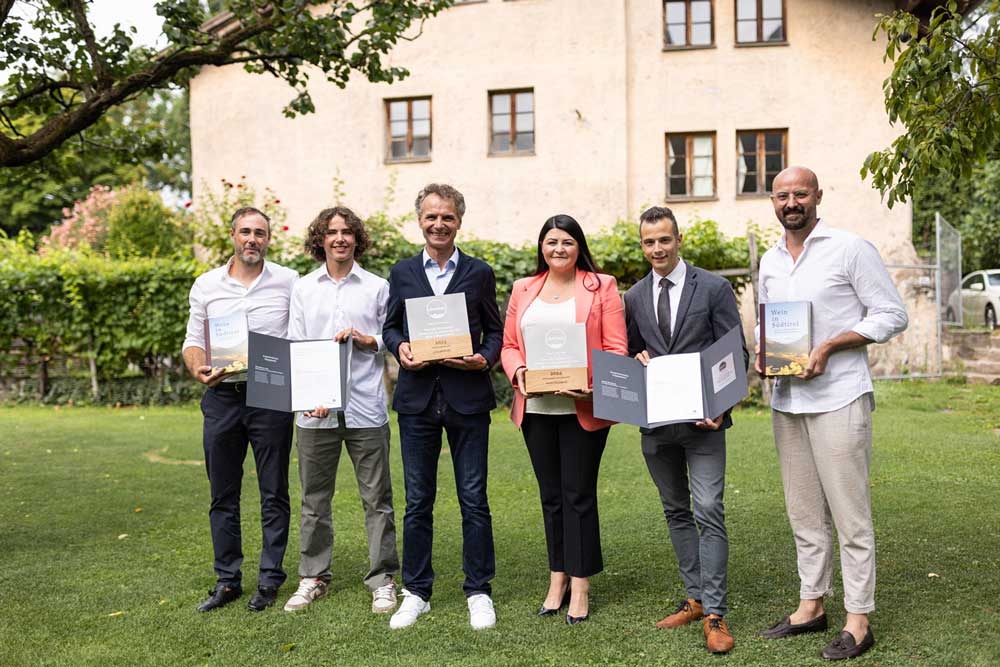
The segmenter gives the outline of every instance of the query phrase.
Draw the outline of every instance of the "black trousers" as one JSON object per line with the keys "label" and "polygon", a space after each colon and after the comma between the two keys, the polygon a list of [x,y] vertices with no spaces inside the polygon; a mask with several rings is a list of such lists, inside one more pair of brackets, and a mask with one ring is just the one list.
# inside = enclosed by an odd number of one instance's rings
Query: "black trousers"
{"label": "black trousers", "polygon": [[279,587],[286,578],[282,565],[288,539],[290,516],[288,476],[294,414],[247,407],[245,403],[245,383],[223,383],[206,391],[201,402],[204,417],[203,438],[206,466],[211,492],[210,522],[214,553],[214,567],[219,583],[234,586],[241,585],[241,567],[243,556],[241,540],[240,499],[243,469],[248,443],[253,450],[260,494],[262,530],[262,547],[259,571],[259,585],[263,587]]}
{"label": "black trousers", "polygon": [[610,429],[606,428],[591,432],[581,427],[575,414],[565,415],[547,415],[526,413],[521,426],[539,487],[550,569],[576,577],[588,577],[600,572],[603,568],[597,498],[597,481],[600,463]]}

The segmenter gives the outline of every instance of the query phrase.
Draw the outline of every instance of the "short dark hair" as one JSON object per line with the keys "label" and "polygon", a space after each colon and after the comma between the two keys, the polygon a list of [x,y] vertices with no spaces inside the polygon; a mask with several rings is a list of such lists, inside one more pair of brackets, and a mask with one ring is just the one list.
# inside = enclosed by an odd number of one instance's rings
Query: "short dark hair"
{"label": "short dark hair", "polygon": [[335,206],[322,210],[310,224],[307,230],[304,248],[317,262],[326,262],[326,255],[324,241],[329,224],[333,218],[338,216],[342,218],[355,237],[355,246],[353,255],[355,259],[360,258],[371,246],[371,241],[360,218],[349,208],[342,206]]}
{"label": "short dark hair", "polygon": [[[548,232],[553,229],[559,229],[569,234],[578,245],[578,253],[576,264],[577,268],[588,272],[597,275],[599,270],[590,252],[584,232],[578,222],[571,216],[564,214],[558,214],[551,217],[544,222],[538,235],[536,268],[535,275],[539,275],[549,270],[542,251],[542,244]],[[597,276],[597,285],[593,291],[600,287],[600,278]]]}
{"label": "short dark hair", "polygon": [[425,186],[418,194],[415,201],[415,209],[419,220],[423,200],[430,194],[435,194],[444,199],[447,199],[453,202],[459,220],[463,219],[466,208],[464,197],[461,192],[452,186],[447,184],[432,183]]}
{"label": "short dark hair", "polygon": [[673,228],[675,236],[680,236],[678,223],[674,214],[670,208],[658,206],[653,206],[643,211],[640,216],[639,221],[640,235],[642,223],[654,224],[660,220],[667,219],[673,223]]}
{"label": "short dark hair", "polygon": [[248,206],[237,209],[232,215],[230,224],[231,226],[231,231],[235,231],[236,222],[243,217],[254,214],[259,215],[265,219],[268,229],[268,234],[270,235],[271,220],[267,214],[257,208]]}

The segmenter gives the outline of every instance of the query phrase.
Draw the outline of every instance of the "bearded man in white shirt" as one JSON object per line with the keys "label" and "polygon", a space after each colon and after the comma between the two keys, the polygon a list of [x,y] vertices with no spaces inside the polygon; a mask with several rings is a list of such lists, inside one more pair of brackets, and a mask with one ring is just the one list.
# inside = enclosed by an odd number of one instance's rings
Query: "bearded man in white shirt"
{"label": "bearded man in white shirt", "polygon": [[217,584],[197,610],[203,613],[230,603],[242,595],[241,576],[242,553],[240,513],[240,498],[243,466],[249,444],[253,450],[261,502],[262,548],[257,589],[247,605],[251,611],[262,611],[275,602],[278,589],[287,577],[282,567],[288,537],[290,518],[288,474],[292,429],[292,414],[246,406],[246,371],[223,379],[224,370],[206,365],[205,320],[241,311],[246,314],[248,327],[252,331],[279,337],[286,336],[290,294],[298,275],[296,271],[265,260],[270,237],[270,219],[257,208],[248,207],[237,210],[232,216],[230,236],[235,254],[226,264],[198,276],[189,294],[190,312],[182,354],[190,374],[208,387],[202,399],[204,452],[212,499],[209,513]]}
{"label": "bearded man in white shirt", "polygon": [[[823,195],[814,172],[803,167],[789,167],[774,178],[771,197],[776,216],[785,229],[781,239],[760,259],[759,302],[810,301],[812,314],[813,346],[806,366],[800,375],[777,378],[772,398],[772,421],[782,472],[786,508],[795,538],[801,597],[797,610],[760,634],[765,638],[774,639],[828,629],[823,598],[832,592],[833,525],[839,540],[846,620],[843,630],[820,652],[823,659],[834,660],[853,658],[866,652],[875,643],[868,616],[874,609],[875,551],[869,484],[874,396],[865,346],[884,342],[907,328],[906,309],[875,247],[852,233],[830,227],[816,217]],[[758,354],[757,371],[763,374],[762,362]]]}
{"label": "bearded man in white shirt", "polygon": [[334,532],[331,507],[342,443],[352,461],[364,512],[371,567],[363,580],[373,597],[371,609],[375,614],[393,611],[397,601],[393,575],[399,568],[389,461],[390,432],[383,381],[383,344],[381,334],[387,311],[389,288],[387,281],[363,269],[357,261],[370,246],[370,240],[360,218],[348,208],[339,206],[322,210],[308,228],[305,248],[322,266],[297,281],[292,293],[288,337],[294,340],[329,339],[352,341],[351,388],[346,410],[333,412],[321,407],[297,415],[296,436],[302,492],[300,543],[299,588],[284,606],[285,612],[302,609],[326,594],[330,579]]}

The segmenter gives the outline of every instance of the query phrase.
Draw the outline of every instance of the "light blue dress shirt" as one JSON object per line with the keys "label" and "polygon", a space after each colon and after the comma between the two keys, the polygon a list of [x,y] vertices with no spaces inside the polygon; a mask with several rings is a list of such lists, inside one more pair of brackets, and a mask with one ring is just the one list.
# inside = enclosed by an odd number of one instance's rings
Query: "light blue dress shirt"
{"label": "light blue dress shirt", "polygon": [[442,270],[436,260],[432,259],[425,248],[422,252],[423,264],[426,276],[430,284],[435,295],[440,296],[445,292],[457,267],[459,256],[458,248],[455,248],[451,256],[446,263],[445,268]]}

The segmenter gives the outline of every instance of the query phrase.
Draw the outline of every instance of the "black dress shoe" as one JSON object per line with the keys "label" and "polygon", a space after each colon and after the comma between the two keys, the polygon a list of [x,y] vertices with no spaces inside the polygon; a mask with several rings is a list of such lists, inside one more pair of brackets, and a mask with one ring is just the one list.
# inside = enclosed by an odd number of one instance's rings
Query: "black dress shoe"
{"label": "black dress shoe", "polygon": [[859,656],[868,651],[874,645],[875,641],[870,626],[860,644],[856,642],[851,632],[843,631],[821,651],[821,657],[827,660],[841,660],[854,658]]}
{"label": "black dress shoe", "polygon": [[276,603],[278,587],[258,587],[248,603],[248,609],[257,612],[263,611],[268,607]]}
{"label": "black dress shoe", "polygon": [[567,625],[574,625],[582,623],[589,619],[589,613],[583,616],[575,617],[568,614],[567,613],[566,620]]}
{"label": "black dress shoe", "polygon": [[537,612],[537,616],[542,617],[555,615],[569,604],[571,595],[569,588],[567,587],[560,605],[558,609],[551,609],[547,608],[542,604]]}
{"label": "black dress shoe", "polygon": [[822,632],[828,629],[827,617],[824,613],[816,618],[801,624],[792,624],[790,621],[790,616],[786,616],[780,621],[769,628],[760,631],[759,635],[766,639],[776,639],[803,634],[817,632]]}
{"label": "black dress shoe", "polygon": [[224,606],[240,597],[242,593],[242,589],[238,586],[232,587],[222,584],[218,584],[215,589],[208,592],[209,597],[197,607],[197,612],[206,612]]}

